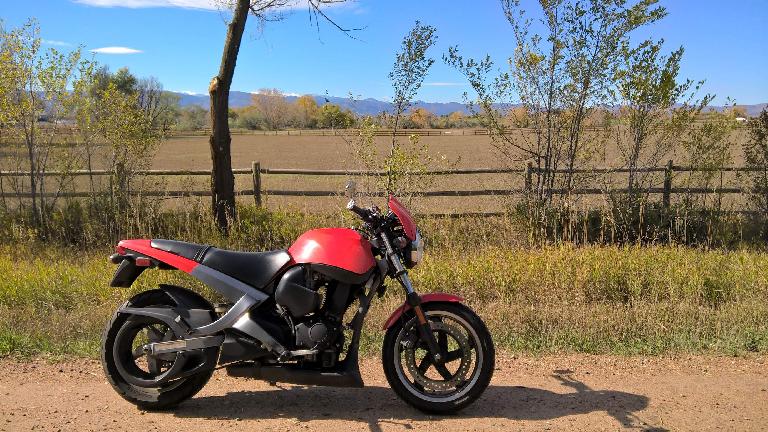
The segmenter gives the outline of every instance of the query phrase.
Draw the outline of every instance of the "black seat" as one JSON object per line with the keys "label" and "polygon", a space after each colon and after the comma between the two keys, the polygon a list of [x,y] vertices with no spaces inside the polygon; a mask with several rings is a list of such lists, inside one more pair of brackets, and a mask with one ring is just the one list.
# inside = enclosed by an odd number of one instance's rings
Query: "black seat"
{"label": "black seat", "polygon": [[157,249],[172,253],[194,261],[199,262],[203,255],[210,246],[187,242],[171,240],[157,239],[153,239],[151,242],[151,247]]}
{"label": "black seat", "polygon": [[258,289],[264,289],[272,281],[274,277],[291,259],[289,254],[284,250],[261,252],[245,252],[224,250],[205,245],[169,240],[156,239],[151,241],[151,246],[192,260],[228,275]]}

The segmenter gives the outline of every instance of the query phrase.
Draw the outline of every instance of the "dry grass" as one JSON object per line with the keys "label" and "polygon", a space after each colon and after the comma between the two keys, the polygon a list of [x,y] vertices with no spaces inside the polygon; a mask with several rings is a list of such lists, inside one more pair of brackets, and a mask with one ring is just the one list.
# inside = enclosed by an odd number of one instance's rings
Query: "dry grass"
{"label": "dry grass", "polygon": [[[234,168],[250,169],[252,161],[259,161],[264,168],[340,169],[365,169],[354,157],[348,141],[339,136],[239,135],[232,135],[232,164]],[[527,155],[513,153],[514,161],[502,156],[494,146],[490,136],[478,135],[461,135],[461,130],[455,130],[455,135],[423,136],[419,139],[429,147],[432,154],[441,155],[458,168],[524,168]],[[160,145],[152,164],[152,169],[210,169],[210,150],[207,136],[176,136],[168,139]],[[486,196],[482,197],[429,197],[418,200],[419,211],[437,213],[500,212],[520,201],[518,196]],[[524,182],[522,174],[480,174],[470,175],[438,176],[431,186],[431,190],[521,189]],[[262,188],[276,190],[342,190],[347,178],[338,176],[264,175]],[[336,197],[297,197],[267,196],[264,201],[269,208],[292,208],[308,211],[336,211],[343,203]],[[161,190],[209,190],[209,180],[206,176],[147,178],[146,189]],[[609,138],[604,152],[594,155],[590,166],[621,167],[620,154],[613,138]],[[627,186],[624,174],[584,176],[582,186],[603,188]],[[743,164],[743,157],[740,144],[745,138],[745,130],[736,130],[731,140],[736,145],[731,149],[734,165]],[[604,196],[575,196],[578,205],[585,207],[599,207],[605,204]],[[0,168],[13,168],[13,159],[23,158],[23,154],[7,149],[0,160]],[[236,190],[252,190],[252,177],[247,174],[236,176]],[[716,179],[725,185],[739,186],[743,181],[730,173]],[[390,142],[389,137],[379,136],[375,141],[380,154],[385,154]],[[188,206],[191,201],[186,199],[167,199],[166,208]],[[682,152],[672,152],[661,160],[673,159],[678,164],[687,164]],[[737,196],[725,196],[725,207],[743,205],[743,200]],[[88,179],[78,178],[73,185],[78,190],[88,190]],[[520,145],[532,138],[530,134],[519,132],[513,135]],[[685,185],[687,174],[676,174],[673,183],[676,187]],[[663,183],[663,174],[657,173],[649,181],[659,188]],[[249,204],[253,202],[253,197],[243,196],[239,202]],[[94,168],[104,168],[97,163]]]}
{"label": "dry grass", "polygon": [[[451,248],[429,256],[412,274],[419,292],[444,291],[463,295],[486,321],[501,349],[530,352],[578,352],[632,354],[636,353],[703,352],[726,354],[768,351],[768,254],[756,252],[715,252],[672,247],[627,248],[609,247],[550,247],[539,249],[483,247],[470,250]],[[116,306],[133,293],[156,286],[160,282],[183,285],[210,295],[210,291],[181,272],[148,271],[131,290],[108,288],[113,266],[104,259],[110,251],[73,253],[50,248],[36,249],[4,247],[0,259],[0,355],[30,355],[45,353],[95,356],[100,330]],[[376,352],[382,338],[380,325],[404,297],[394,283],[385,297],[374,303],[364,335],[366,353]]]}

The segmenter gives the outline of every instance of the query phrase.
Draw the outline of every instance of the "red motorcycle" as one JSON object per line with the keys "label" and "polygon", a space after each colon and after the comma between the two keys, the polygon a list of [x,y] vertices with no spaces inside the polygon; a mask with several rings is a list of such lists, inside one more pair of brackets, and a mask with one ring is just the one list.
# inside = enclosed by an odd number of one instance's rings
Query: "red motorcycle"
{"label": "red motorcycle", "polygon": [[[353,185],[348,185],[349,208],[364,222],[358,229],[330,228],[310,230],[299,237],[289,249],[265,252],[244,252],[224,250],[207,245],[162,239],[120,241],[110,261],[119,265],[110,286],[129,288],[145,269],[182,270],[219,292],[228,302],[213,305],[197,293],[179,286],[163,285],[136,295],[119,307],[103,333],[101,359],[108,381],[122,397],[143,409],[162,409],[172,407],[193,396],[207,383],[216,368],[225,367],[229,375],[303,385],[363,387],[358,364],[358,350],[363,322],[373,297],[385,294],[385,277],[394,278],[405,291],[405,302],[386,320],[382,356],[384,372],[391,387],[404,401],[425,412],[448,413],[464,408],[480,396],[492,378],[495,354],[492,339],[482,320],[455,295],[436,293],[420,295],[413,288],[407,270],[421,262],[425,245],[410,213],[394,196],[388,199],[389,212],[356,206]],[[344,322],[345,313],[355,301],[357,306],[348,323]],[[348,342],[345,330],[352,331]]]}

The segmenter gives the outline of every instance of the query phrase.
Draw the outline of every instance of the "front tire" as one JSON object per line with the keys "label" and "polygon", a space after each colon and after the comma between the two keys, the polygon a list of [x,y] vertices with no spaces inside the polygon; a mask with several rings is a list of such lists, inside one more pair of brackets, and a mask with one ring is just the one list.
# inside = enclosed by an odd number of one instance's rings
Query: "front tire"
{"label": "front tire", "polygon": [[[144,410],[161,410],[171,408],[193,396],[203,388],[213,374],[212,369],[152,387],[142,387],[131,384],[123,374],[130,374],[139,378],[150,379],[168,368],[168,363],[182,360],[162,359],[145,359],[140,366],[136,357],[130,358],[135,349],[133,345],[148,341],[137,341],[131,345],[132,339],[138,338],[142,329],[155,329],[146,331],[147,337],[156,334],[169,340],[178,338],[182,335],[176,335],[160,321],[149,317],[129,315],[116,312],[107,325],[102,337],[101,362],[108,381],[120,396]],[[124,306],[131,307],[171,307],[176,306],[166,293],[161,290],[152,290],[141,293],[129,300]]]}
{"label": "front tire", "polygon": [[454,413],[466,407],[479,397],[490,383],[495,364],[495,351],[490,334],[481,319],[468,307],[455,303],[424,303],[422,307],[428,319],[446,361],[441,365],[432,364],[425,343],[421,342],[416,328],[417,322],[413,312],[407,313],[386,331],[382,352],[383,368],[388,382],[397,395],[415,408],[428,413],[443,414]]}

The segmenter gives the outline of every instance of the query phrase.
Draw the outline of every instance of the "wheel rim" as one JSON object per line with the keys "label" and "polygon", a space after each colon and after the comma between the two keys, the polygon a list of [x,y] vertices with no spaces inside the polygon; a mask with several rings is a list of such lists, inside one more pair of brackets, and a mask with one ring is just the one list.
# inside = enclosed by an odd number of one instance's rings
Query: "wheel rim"
{"label": "wheel rim", "polygon": [[144,388],[148,391],[153,390],[162,392],[173,389],[184,380],[178,380],[161,383],[174,366],[176,362],[181,360],[178,353],[170,353],[155,355],[148,354],[144,348],[149,343],[174,340],[176,336],[172,330],[165,324],[158,320],[146,317],[129,318],[118,333],[116,337],[113,353],[117,370],[127,383]]}
{"label": "wheel rim", "polygon": [[415,316],[403,326],[397,336],[394,348],[395,369],[400,380],[408,391],[422,399],[434,402],[447,402],[461,398],[469,392],[480,376],[484,354],[480,339],[475,329],[462,317],[446,311],[425,311],[445,361],[444,365],[436,365],[430,360],[425,344],[419,341],[417,323]]}
{"label": "wheel rim", "polygon": [[158,342],[164,342],[172,340],[174,335],[172,330],[166,325],[161,323],[148,323],[142,327],[137,328],[133,333],[133,339],[131,345],[133,364],[136,368],[139,371],[149,379],[153,379],[170,369],[175,359],[175,355],[171,354],[150,355],[144,350],[148,344]]}

